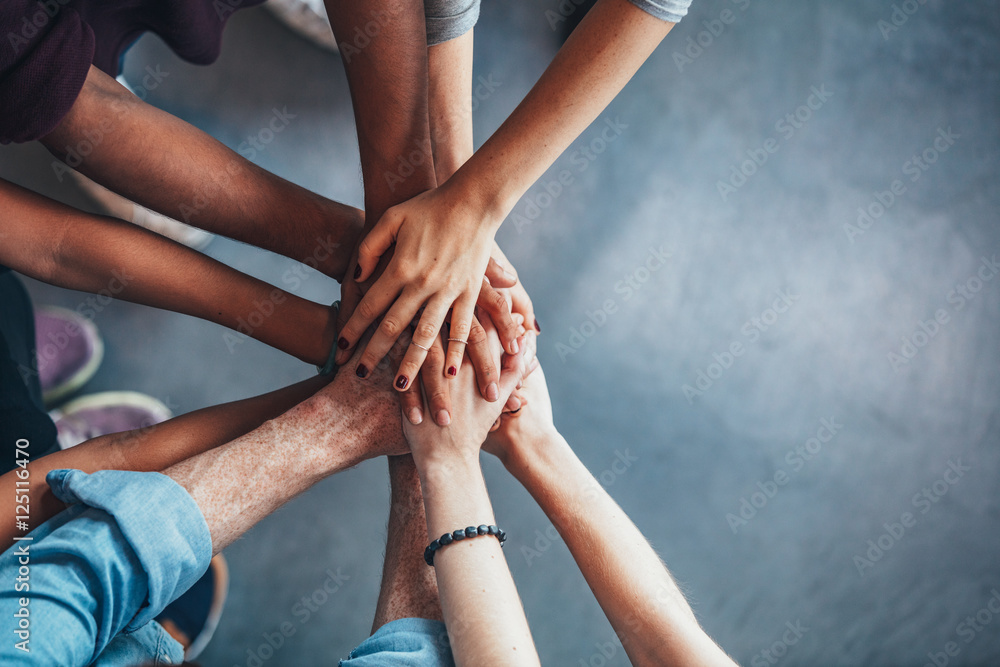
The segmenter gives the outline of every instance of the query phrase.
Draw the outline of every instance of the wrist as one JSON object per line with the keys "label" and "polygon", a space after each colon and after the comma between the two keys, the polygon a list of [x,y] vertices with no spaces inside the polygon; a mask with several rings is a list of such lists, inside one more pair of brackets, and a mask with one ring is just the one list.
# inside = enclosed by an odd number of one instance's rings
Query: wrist
{"label": "wrist", "polygon": [[475,211],[479,214],[471,217],[478,222],[477,231],[488,232],[492,240],[516,200],[508,205],[505,194],[493,185],[490,180],[478,177],[474,171],[474,159],[467,162],[452,175],[453,176],[440,187],[453,196],[459,206]]}
{"label": "wrist", "polygon": [[456,480],[469,479],[471,475],[482,475],[478,451],[440,452],[443,447],[431,447],[428,451],[420,453],[414,453],[413,458],[422,484],[432,486],[442,483],[450,483]]}
{"label": "wrist", "polygon": [[551,427],[517,439],[518,446],[508,448],[501,462],[511,475],[527,488],[533,485],[550,471],[559,470],[569,460],[575,460],[576,456],[564,438],[555,428]]}

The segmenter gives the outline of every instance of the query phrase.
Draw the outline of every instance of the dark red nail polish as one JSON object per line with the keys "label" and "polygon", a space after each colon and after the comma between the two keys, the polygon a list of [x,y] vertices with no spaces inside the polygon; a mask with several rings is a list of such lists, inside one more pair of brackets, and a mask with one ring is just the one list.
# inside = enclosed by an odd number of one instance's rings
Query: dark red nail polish
{"label": "dark red nail polish", "polygon": [[537,320],[536,318],[534,321],[534,326],[535,328],[537,333],[541,333],[541,330]]}
{"label": "dark red nail polish", "polygon": [[364,379],[368,376],[369,372],[368,368],[363,364],[359,364],[356,370],[356,375],[360,378]]}
{"label": "dark red nail polish", "polygon": [[397,388],[402,389],[406,387],[408,380],[405,375],[399,375],[395,383]]}
{"label": "dark red nail polish", "polygon": [[449,376],[453,376],[457,375],[457,369],[455,366],[451,366],[448,370],[448,374]]}
{"label": "dark red nail polish", "polygon": [[338,341],[338,348],[341,349],[346,349],[349,347],[349,343],[347,339],[343,337],[340,337]]}
{"label": "dark red nail polish", "polygon": [[361,265],[357,265],[355,269],[354,276],[354,280],[356,280],[361,276],[362,270],[360,266]]}

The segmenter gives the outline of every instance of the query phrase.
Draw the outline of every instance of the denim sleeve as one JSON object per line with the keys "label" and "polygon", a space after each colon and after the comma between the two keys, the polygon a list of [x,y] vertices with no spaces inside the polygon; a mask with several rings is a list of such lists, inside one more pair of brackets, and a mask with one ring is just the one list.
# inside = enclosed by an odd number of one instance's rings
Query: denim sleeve
{"label": "denim sleeve", "polygon": [[653,16],[672,23],[678,23],[687,13],[692,0],[628,0],[633,4]]}
{"label": "denim sleeve", "polygon": [[424,0],[427,41],[429,47],[461,36],[473,28],[478,20],[480,7],[480,0]]}
{"label": "denim sleeve", "polygon": [[143,627],[206,572],[212,553],[210,534],[202,514],[190,495],[170,478],[159,473],[101,471],[89,475],[77,470],[54,470],[46,478],[54,494],[71,506],[32,532],[0,556],[0,633],[9,639],[0,643],[0,664],[69,665],[87,665],[95,660],[120,631],[131,632]]}

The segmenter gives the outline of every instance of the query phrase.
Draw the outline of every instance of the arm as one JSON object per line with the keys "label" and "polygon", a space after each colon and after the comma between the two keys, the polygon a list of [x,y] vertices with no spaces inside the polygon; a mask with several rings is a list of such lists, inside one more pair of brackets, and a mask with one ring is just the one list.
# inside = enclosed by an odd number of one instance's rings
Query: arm
{"label": "arm", "polygon": [[[31,526],[38,526],[65,509],[65,505],[57,498],[43,480],[50,471],[58,469],[77,469],[90,474],[99,470],[159,471],[244,435],[310,397],[329,382],[329,378],[316,376],[285,388],[256,397],[202,409],[169,420],[153,427],[98,437],[66,450],[62,450],[33,461],[28,465]],[[0,477],[0,498],[14,499],[18,478],[17,469]],[[0,534],[0,550],[9,548],[18,532],[5,523]]]}
{"label": "arm", "polygon": [[[479,447],[523,373],[525,365],[525,344],[518,355],[504,358],[500,382],[500,401],[493,403],[483,400],[475,390],[473,378],[468,370],[459,375],[454,396],[455,420],[450,426],[440,427],[430,422],[414,425],[404,421],[404,432],[419,474],[426,512],[428,535],[434,538],[464,527],[495,524],[495,520],[479,462]],[[520,600],[498,540],[492,536],[480,536],[444,546],[435,553],[434,562],[443,613],[456,665],[538,665],[538,659]],[[491,337],[498,351],[499,341],[494,332]]]}
{"label": "arm", "polygon": [[[388,387],[389,371],[379,369],[379,388],[360,382],[351,374],[343,373],[313,397],[249,433],[166,469],[165,474],[102,470],[90,475],[77,471],[56,471],[48,478],[58,498],[73,506],[40,526],[0,558],[0,572],[9,584],[0,587],[0,614],[6,621],[3,632],[14,638],[18,608],[30,605],[30,651],[37,663],[67,666],[90,664],[121,630],[137,630],[201,577],[211,557],[272,511],[319,479],[374,456],[405,451],[394,393]],[[30,550],[30,589],[16,589],[21,547]],[[11,641],[0,643],[0,663],[22,664],[25,654]],[[392,350],[395,359],[402,351]]]}
{"label": "arm", "polygon": [[390,246],[395,246],[385,274],[370,289],[341,333],[351,346],[372,321],[388,309],[406,320],[424,307],[419,326],[437,331],[449,307],[454,304],[453,320],[467,316],[465,310],[481,283],[495,233],[518,199],[622,89],[674,24],[655,18],[625,0],[600,0],[576,29],[536,85],[498,131],[444,184],[386,212],[363,240],[359,253],[360,279],[367,279]]}
{"label": "arm", "polygon": [[[204,255],[137,226],[114,219],[86,214],[0,180],[0,206],[4,212],[0,229],[7,237],[0,246],[0,263],[29,276],[54,285],[117,298],[191,315],[234,329],[315,365],[324,364],[334,343],[334,313],[329,307],[305,300],[242,273]],[[260,319],[259,327],[250,325]]]}
{"label": "arm", "polygon": [[[99,69],[91,66],[85,84],[69,113],[51,133],[41,140],[48,150],[97,182],[143,206],[204,229],[302,261],[311,262],[329,276],[342,280],[363,221],[359,210],[329,200],[273,175],[244,158],[256,150],[244,144],[239,155],[203,132],[169,114],[143,102]],[[271,128],[282,128],[294,117],[282,109],[280,118],[266,119]],[[57,162],[52,165],[60,181],[68,168]],[[87,155],[75,149],[80,146],[89,147]],[[320,262],[315,254],[318,248],[324,256]]]}
{"label": "arm", "polygon": [[[365,219],[375,222],[390,207],[436,186],[428,116],[428,52],[422,3],[401,3],[388,0],[327,0],[328,13],[339,44],[351,92],[358,137],[365,193]],[[395,311],[385,315],[378,335],[373,337],[359,366],[365,372],[375,367],[414,317]],[[436,335],[440,328],[418,330],[413,338],[424,347],[411,346],[394,384],[400,391],[413,384],[427,348],[441,345]],[[492,396],[490,386],[496,383],[496,371],[482,341],[472,351],[483,396]],[[339,325],[348,322],[372,281],[348,281],[344,284]],[[450,393],[445,372],[439,377],[426,379],[434,388],[430,414],[446,423],[450,409]],[[494,298],[490,312],[505,325],[512,340],[514,328],[505,303]],[[451,335],[457,338],[485,341],[485,336],[471,337],[471,322],[458,318]],[[364,329],[348,337],[341,336],[338,364],[351,357],[348,343],[364,333]],[[356,279],[356,264],[353,258],[348,272]],[[358,34],[366,35],[364,45],[358,41]],[[477,302],[474,295],[469,309]],[[373,270],[376,277],[382,269]],[[460,362],[453,364],[457,372]]]}
{"label": "arm", "polygon": [[661,560],[641,533],[581,462],[553,425],[549,398],[541,368],[524,381],[523,391],[527,398],[527,406],[515,416],[504,415],[500,429],[490,435],[486,448],[499,456],[509,471],[524,485],[559,531],[617,634],[634,665],[715,665],[733,667],[734,663],[700,627],[691,609]]}

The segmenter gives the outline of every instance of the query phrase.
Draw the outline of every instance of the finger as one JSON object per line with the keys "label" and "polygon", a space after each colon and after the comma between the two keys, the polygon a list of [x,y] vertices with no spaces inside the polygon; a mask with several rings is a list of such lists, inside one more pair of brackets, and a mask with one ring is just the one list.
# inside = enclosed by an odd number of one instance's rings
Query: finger
{"label": "finger", "polygon": [[394,382],[396,389],[403,390],[415,379],[429,352],[438,336],[448,311],[452,304],[450,299],[443,297],[437,297],[426,305],[413,334],[411,344],[400,366]]}
{"label": "finger", "polygon": [[518,384],[522,379],[525,368],[524,358],[526,346],[521,346],[518,354],[506,355],[503,359],[501,373],[499,383],[500,396],[505,403],[513,392]]}
{"label": "finger", "polygon": [[505,350],[512,354],[517,353],[517,326],[511,316],[506,300],[500,292],[484,282],[479,294],[477,305],[487,313],[496,329]]}
{"label": "finger", "polygon": [[362,282],[368,278],[375,269],[381,257],[395,241],[395,238],[404,219],[390,208],[383,215],[362,241],[358,249],[358,263],[353,276],[355,281]]}
{"label": "finger", "polygon": [[[440,426],[447,426],[451,421],[451,413],[450,392],[451,386],[444,374],[444,365],[446,356],[443,344],[439,335],[427,353],[426,358],[419,374],[430,412],[434,422]],[[418,385],[415,381],[412,385]]]}
{"label": "finger", "polygon": [[[415,299],[404,296],[396,301],[382,319],[362,353],[356,372],[359,377],[365,378],[371,370],[375,368],[390,350],[409,325],[419,307],[419,303]],[[360,311],[364,304],[364,298],[358,310]],[[405,385],[398,388],[404,389]]]}
{"label": "finger", "polygon": [[475,304],[473,296],[466,293],[456,302],[452,308],[451,324],[448,330],[448,338],[447,355],[444,372],[451,378],[456,377],[461,366],[468,344],[468,340],[474,316]]}
{"label": "finger", "polygon": [[498,383],[499,377],[487,334],[484,326],[478,318],[473,318],[468,339],[467,351],[471,362],[475,370],[477,382],[481,396],[491,402],[497,401],[499,397],[499,387]]}
{"label": "finger", "polygon": [[491,427],[490,426],[489,432],[493,432],[499,429],[501,425],[502,416],[497,418]]}
{"label": "finger", "polygon": [[[364,334],[373,321],[392,306],[397,300],[403,287],[403,282],[397,279],[393,271],[387,270],[371,287],[358,303],[351,316],[341,329],[337,342],[338,350],[336,362],[343,365],[351,356],[351,351],[356,343]],[[419,303],[408,316],[411,318]],[[410,323],[408,318],[403,325]],[[387,344],[384,349],[389,349]]]}
{"label": "finger", "polygon": [[512,306],[511,307],[512,312],[521,313],[525,319],[525,326],[528,328],[534,328],[537,334],[542,332],[536,318],[532,302],[522,284],[519,284],[509,291],[511,291]]}
{"label": "finger", "polygon": [[[360,284],[352,280],[345,280],[341,287],[341,304],[336,324],[338,332],[342,331],[359,304],[363,296]],[[353,271],[353,265],[348,269]]]}
{"label": "finger", "polygon": [[494,287],[501,288],[507,288],[512,287],[517,284],[517,276],[511,266],[500,263],[496,258],[490,257],[485,273],[485,276]]}
{"label": "finger", "polygon": [[423,420],[423,407],[424,403],[422,397],[419,383],[412,383],[406,390],[400,393],[400,402],[404,416],[411,424],[416,425],[420,424]]}

